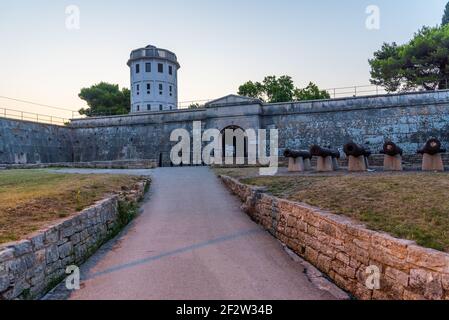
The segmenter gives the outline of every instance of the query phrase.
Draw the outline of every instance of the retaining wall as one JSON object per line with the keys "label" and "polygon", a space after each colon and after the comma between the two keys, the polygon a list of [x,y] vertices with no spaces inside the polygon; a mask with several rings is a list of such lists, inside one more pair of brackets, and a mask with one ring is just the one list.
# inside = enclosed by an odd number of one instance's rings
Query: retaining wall
{"label": "retaining wall", "polygon": [[[295,252],[306,259],[327,275],[338,285],[359,299],[368,300],[372,299],[381,300],[430,300],[449,299],[449,254],[421,247],[411,241],[396,239],[386,234],[372,231],[346,217],[330,213],[307,205],[273,197],[263,193],[263,189],[247,186],[230,177],[222,176],[221,178],[227,187],[243,201],[243,209],[254,219]],[[366,285],[370,275],[367,268],[375,266],[380,272],[380,288],[371,290]]]}
{"label": "retaining wall", "polygon": [[68,265],[78,265],[82,263],[123,226],[123,215],[118,211],[119,201],[124,201],[128,203],[137,203],[144,194],[149,181],[145,180],[136,184],[131,191],[127,191],[120,194],[111,196],[95,204],[76,215],[38,232],[34,235],[25,240],[0,246],[0,300],[23,299],[31,299],[40,297],[51,289],[66,276],[65,271]]}

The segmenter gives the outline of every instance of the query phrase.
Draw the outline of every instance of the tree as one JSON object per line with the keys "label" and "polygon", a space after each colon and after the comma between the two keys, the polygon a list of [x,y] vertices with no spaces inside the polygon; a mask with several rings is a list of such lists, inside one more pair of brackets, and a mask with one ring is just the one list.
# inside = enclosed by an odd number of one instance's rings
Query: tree
{"label": "tree", "polygon": [[130,90],[126,88],[120,89],[118,85],[110,84],[105,82],[101,82],[88,88],[81,89],[79,96],[81,99],[86,101],[89,108],[80,110],[79,113],[88,117],[100,115],[115,115],[128,114],[130,111]]}
{"label": "tree", "polygon": [[442,26],[449,24],[449,1],[446,5],[444,13],[442,20]]}
{"label": "tree", "polygon": [[263,85],[259,82],[255,82],[249,81],[239,87],[238,93],[239,95],[254,98],[259,99],[264,101],[264,95],[265,89]]}
{"label": "tree", "polygon": [[312,100],[330,99],[330,94],[325,90],[320,90],[318,86],[314,83],[310,82],[308,86],[306,88],[302,89],[297,88],[294,92],[294,99],[299,101]]}
{"label": "tree", "polygon": [[189,109],[198,109],[203,107],[198,103],[193,103],[189,105],[188,108]]}
{"label": "tree", "polygon": [[270,103],[276,103],[292,101],[293,97],[294,90],[295,88],[291,77],[287,76],[282,76],[278,79],[274,76],[269,76],[264,79],[263,84],[264,90],[265,88],[265,93]]}
{"label": "tree", "polygon": [[374,58],[369,60],[371,68],[371,83],[382,86],[389,92],[401,90],[401,91],[421,88],[427,90],[446,89],[449,78],[449,25],[445,25],[440,27],[424,27],[416,33],[411,41],[403,45],[391,44],[385,43],[380,50],[374,53]]}
{"label": "tree", "polygon": [[269,76],[265,77],[262,83],[249,81],[240,86],[238,92],[239,95],[256,98],[269,103],[276,103],[293,101],[294,99],[299,100],[313,100],[330,98],[329,94],[325,91],[321,90],[314,83],[309,83],[308,87],[304,89],[295,88],[292,78],[285,75],[278,78],[275,76]]}

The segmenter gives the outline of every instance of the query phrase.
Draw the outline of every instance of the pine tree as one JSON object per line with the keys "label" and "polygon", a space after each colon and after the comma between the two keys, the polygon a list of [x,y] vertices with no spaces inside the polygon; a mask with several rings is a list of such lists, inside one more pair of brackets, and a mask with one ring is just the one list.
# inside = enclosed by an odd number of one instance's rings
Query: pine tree
{"label": "pine tree", "polygon": [[449,1],[446,5],[444,14],[442,20],[442,24],[443,26],[449,23]]}

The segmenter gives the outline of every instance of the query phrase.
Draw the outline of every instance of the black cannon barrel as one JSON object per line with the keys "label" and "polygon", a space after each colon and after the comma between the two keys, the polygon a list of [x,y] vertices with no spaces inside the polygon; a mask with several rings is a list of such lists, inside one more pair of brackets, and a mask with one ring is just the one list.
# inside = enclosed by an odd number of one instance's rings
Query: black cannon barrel
{"label": "black cannon barrel", "polygon": [[344,147],[344,151],[347,156],[351,156],[358,157],[363,156],[368,157],[372,154],[371,151],[363,146],[357,144],[353,142],[349,142],[351,143],[347,143]]}
{"label": "black cannon barrel", "polygon": [[310,149],[310,153],[312,156],[321,157],[325,157],[340,158],[340,154],[338,150],[336,150],[328,148],[323,148],[317,145],[313,145]]}
{"label": "black cannon barrel", "polygon": [[288,158],[292,158],[297,159],[295,158],[311,159],[312,156],[311,155],[309,151],[303,150],[299,151],[295,150],[287,149],[284,152],[284,157]]}
{"label": "black cannon barrel", "polygon": [[388,141],[384,143],[383,149],[380,153],[394,157],[398,155],[403,155],[403,150],[393,142],[392,141]]}
{"label": "black cannon barrel", "polygon": [[420,154],[424,154],[435,155],[440,153],[444,153],[447,151],[446,150],[441,148],[441,143],[438,139],[434,138],[432,138],[427,141],[427,142],[424,146],[424,147],[417,151],[419,152],[416,153]]}

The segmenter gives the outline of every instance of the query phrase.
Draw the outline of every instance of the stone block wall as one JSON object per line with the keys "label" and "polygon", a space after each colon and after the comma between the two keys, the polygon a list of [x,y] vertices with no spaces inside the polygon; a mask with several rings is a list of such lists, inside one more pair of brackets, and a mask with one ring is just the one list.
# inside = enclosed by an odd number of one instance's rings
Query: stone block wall
{"label": "stone block wall", "polygon": [[114,161],[104,161],[82,162],[72,162],[52,163],[30,164],[0,164],[0,169],[30,169],[53,168],[78,168],[101,169],[152,169],[157,167],[158,163],[154,160],[118,160]]}
{"label": "stone block wall", "polygon": [[444,147],[449,148],[449,89],[433,92],[419,92],[363,97],[271,104],[258,104],[215,106],[202,109],[146,113],[107,117],[76,119],[72,120],[68,127],[61,127],[14,120],[0,119],[0,163],[14,164],[36,163],[111,161],[122,160],[153,159],[165,166],[170,165],[170,150],[175,143],[170,141],[170,134],[176,129],[185,129],[191,132],[193,121],[201,121],[203,130],[210,129],[222,130],[230,126],[237,126],[246,129],[278,129],[280,154],[287,148],[296,149],[308,149],[313,143],[342,149],[343,145],[352,140],[361,144],[367,143],[375,154],[380,150],[385,140],[390,139],[399,144],[407,154],[413,155],[430,137],[436,137],[442,140]]}
{"label": "stone block wall", "polygon": [[72,134],[72,130],[67,127],[37,123],[26,121],[15,120],[0,118],[0,164],[15,164],[38,163],[63,162],[73,162]]}
{"label": "stone block wall", "polygon": [[120,200],[129,203],[137,203],[144,194],[149,181],[143,180],[133,187],[131,191],[127,191],[117,195],[110,196],[77,214],[39,232],[25,240],[0,246],[0,300],[25,299],[39,298],[55,286],[66,276],[65,271],[67,266],[81,264],[97,249],[123,226],[118,208]]}
{"label": "stone block wall", "polygon": [[442,140],[444,146],[449,147],[449,91],[445,90],[437,92],[425,92],[394,94],[387,95],[289,103],[268,104],[263,107],[263,127],[279,129],[280,140],[279,144],[282,152],[284,148],[301,149],[307,149],[311,144],[329,145],[333,147],[342,149],[344,144],[352,140],[361,144],[367,143],[374,153],[380,151],[385,140],[391,140],[399,144],[404,150],[406,154],[413,154],[431,137],[436,137]]}
{"label": "stone block wall", "polygon": [[[264,193],[262,189],[245,185],[232,178],[221,176],[222,180],[228,188],[242,200],[244,210],[257,222],[296,253],[303,257],[327,275],[338,285],[359,299],[368,300],[372,299],[381,300],[449,300],[449,254],[417,246],[414,242],[394,238],[386,234],[372,231],[348,218],[305,205],[270,196]],[[373,266],[380,271],[380,289],[370,289],[366,284]]]}

